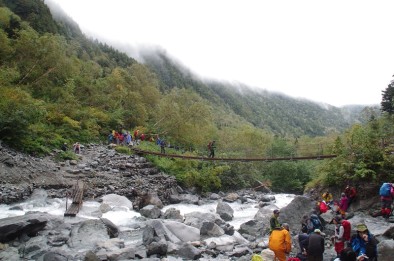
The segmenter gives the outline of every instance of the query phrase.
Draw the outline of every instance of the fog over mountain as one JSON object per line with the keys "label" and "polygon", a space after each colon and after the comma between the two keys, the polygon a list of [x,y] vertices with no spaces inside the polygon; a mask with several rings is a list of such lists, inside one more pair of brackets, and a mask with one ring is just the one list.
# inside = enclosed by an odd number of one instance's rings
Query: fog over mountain
{"label": "fog over mountain", "polygon": [[268,1],[250,1],[246,3],[239,1],[191,1],[185,2],[177,0],[164,1],[104,0],[47,0],[46,2],[55,2],[73,19],[79,24],[83,32],[113,45],[125,47],[138,60],[139,47],[165,49],[169,56],[175,58],[196,74],[206,78],[238,82],[266,90],[280,92],[295,98],[299,97],[336,106],[351,104],[380,104],[381,92],[390,80],[394,55],[392,48],[394,41],[389,33],[391,23],[389,10],[393,9],[394,3],[383,1],[378,4],[362,1],[332,2],[328,5],[309,0],[299,2],[287,1],[279,3]]}

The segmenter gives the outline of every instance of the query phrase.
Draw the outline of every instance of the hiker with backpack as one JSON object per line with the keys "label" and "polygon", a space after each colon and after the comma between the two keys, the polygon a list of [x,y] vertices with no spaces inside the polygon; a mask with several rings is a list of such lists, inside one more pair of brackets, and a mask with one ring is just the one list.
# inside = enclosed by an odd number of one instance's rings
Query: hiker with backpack
{"label": "hiker with backpack", "polygon": [[163,154],[167,153],[165,151],[166,143],[164,139],[161,139],[160,142],[161,153]]}
{"label": "hiker with backpack", "polygon": [[381,201],[381,209],[380,213],[383,217],[388,218],[390,217],[392,209],[392,205],[394,197],[394,187],[392,183],[383,183],[380,189],[379,193]]}
{"label": "hiker with backpack", "polygon": [[308,221],[307,222],[307,233],[310,234],[317,229],[322,230],[323,228],[323,226],[318,215],[314,213],[312,213]]}
{"label": "hiker with backpack", "polygon": [[349,221],[344,219],[343,220],[341,216],[335,216],[330,223],[331,224],[335,224],[335,235],[330,239],[332,240],[334,244],[334,248],[337,254],[337,257],[339,257],[341,252],[345,247],[345,243],[350,241],[351,229],[351,225]]}
{"label": "hiker with backpack", "polygon": [[209,158],[214,158],[215,155],[215,151],[216,145],[215,146],[216,141],[214,140],[210,142],[209,142],[208,146],[209,154]]}

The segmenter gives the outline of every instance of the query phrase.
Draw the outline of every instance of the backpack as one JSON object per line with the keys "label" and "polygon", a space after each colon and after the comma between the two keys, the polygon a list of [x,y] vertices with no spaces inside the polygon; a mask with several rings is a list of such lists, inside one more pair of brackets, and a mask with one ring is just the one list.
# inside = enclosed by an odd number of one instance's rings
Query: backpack
{"label": "backpack", "polygon": [[212,142],[209,142],[207,146],[209,151],[210,149],[211,151]]}
{"label": "backpack", "polygon": [[379,195],[382,196],[386,196],[384,197],[391,196],[391,191],[392,185],[389,183],[383,183],[381,187],[380,188]]}
{"label": "backpack", "polygon": [[312,214],[310,218],[311,222],[313,226],[313,230],[316,229],[322,229],[322,225],[320,221],[318,216],[314,214]]}
{"label": "backpack", "polygon": [[351,236],[351,225],[349,221],[345,220],[343,220],[342,223],[342,225],[344,229],[343,239],[346,241],[349,241]]}

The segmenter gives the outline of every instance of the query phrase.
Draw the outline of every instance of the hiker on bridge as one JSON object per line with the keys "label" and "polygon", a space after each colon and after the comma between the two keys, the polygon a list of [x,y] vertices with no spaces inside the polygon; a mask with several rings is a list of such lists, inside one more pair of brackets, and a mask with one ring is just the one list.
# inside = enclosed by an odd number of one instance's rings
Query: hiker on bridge
{"label": "hiker on bridge", "polygon": [[164,139],[161,139],[160,142],[161,153],[163,154],[167,153],[165,151],[166,143]]}
{"label": "hiker on bridge", "polygon": [[216,142],[214,139],[213,141],[209,142],[208,146],[209,154],[209,158],[214,158],[215,154]]}

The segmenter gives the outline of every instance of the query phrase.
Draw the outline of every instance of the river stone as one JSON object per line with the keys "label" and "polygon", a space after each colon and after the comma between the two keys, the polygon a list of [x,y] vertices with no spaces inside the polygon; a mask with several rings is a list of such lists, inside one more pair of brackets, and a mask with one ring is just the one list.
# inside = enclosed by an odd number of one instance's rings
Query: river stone
{"label": "river stone", "polygon": [[68,245],[76,250],[81,249],[94,249],[94,248],[98,242],[106,241],[110,239],[110,237],[107,232],[107,228],[105,224],[100,220],[86,220],[77,225],[72,228],[71,233],[70,240],[68,241]]}
{"label": "river stone", "polygon": [[40,231],[45,228],[46,225],[49,220],[49,215],[41,213],[37,214],[27,214],[23,216],[12,217],[0,219],[0,242],[7,242],[23,234],[25,234],[30,237],[35,235]]}

